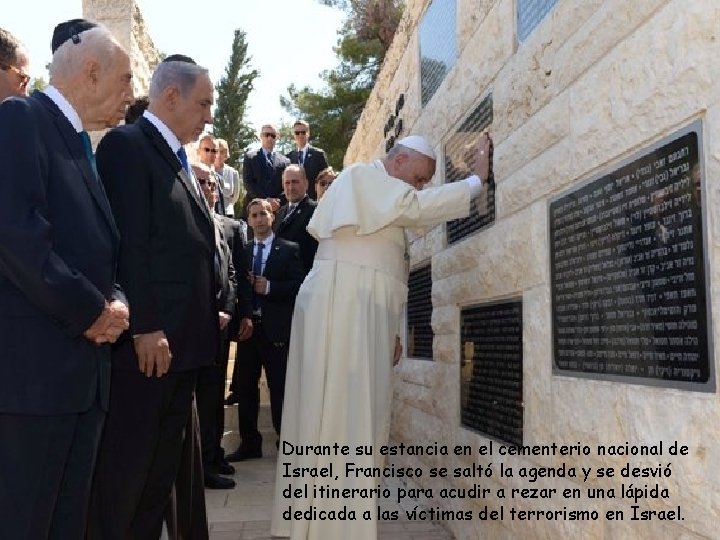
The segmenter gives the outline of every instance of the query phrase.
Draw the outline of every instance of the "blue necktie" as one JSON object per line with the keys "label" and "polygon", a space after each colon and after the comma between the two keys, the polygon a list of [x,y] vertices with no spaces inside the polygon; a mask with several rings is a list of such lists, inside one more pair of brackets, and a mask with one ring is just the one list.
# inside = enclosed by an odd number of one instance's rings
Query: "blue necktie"
{"label": "blue necktie", "polygon": [[190,174],[189,172],[189,168],[187,156],[185,149],[181,146],[176,153],[181,164],[186,173]]}
{"label": "blue necktie", "polygon": [[[257,277],[262,275],[262,260],[264,244],[259,242],[256,243],[257,249],[255,257],[253,261],[253,275]],[[259,295],[253,290],[253,308],[257,313],[260,309]]]}
{"label": "blue necktie", "polygon": [[87,158],[91,165],[93,171],[95,176],[96,181],[98,178],[98,173],[95,158],[93,151],[91,142],[88,133],[85,131],[80,131],[79,134],[81,138],[85,152]]}
{"label": "blue necktie", "polygon": [[299,150],[298,153],[298,163],[302,165],[304,164],[304,159],[303,154],[304,154],[303,150]]}

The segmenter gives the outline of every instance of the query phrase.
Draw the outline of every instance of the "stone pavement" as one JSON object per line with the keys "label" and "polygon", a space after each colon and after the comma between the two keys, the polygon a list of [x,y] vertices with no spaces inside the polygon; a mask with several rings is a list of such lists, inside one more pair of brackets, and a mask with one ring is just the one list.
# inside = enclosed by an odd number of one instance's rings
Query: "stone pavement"
{"label": "stone pavement", "polygon": [[[263,379],[260,427],[264,439],[263,458],[234,464],[236,468],[235,479],[238,486],[232,490],[206,490],[206,498],[211,540],[259,540],[270,539],[270,519],[273,495],[275,470],[277,451],[275,447],[276,437],[272,428],[266,387]],[[392,522],[381,522],[378,527],[379,533],[378,538],[384,540],[450,540],[454,537],[438,525],[428,522],[413,522],[405,520]],[[234,407],[226,407],[226,433],[222,443],[227,452],[234,451],[238,447],[237,416]],[[387,509],[401,509],[390,505]]]}

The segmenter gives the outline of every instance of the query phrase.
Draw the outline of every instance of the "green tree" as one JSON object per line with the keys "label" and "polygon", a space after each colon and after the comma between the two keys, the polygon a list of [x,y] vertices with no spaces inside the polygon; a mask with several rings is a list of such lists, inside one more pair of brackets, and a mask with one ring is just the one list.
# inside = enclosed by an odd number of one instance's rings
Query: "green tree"
{"label": "green tree", "polygon": [[274,150],[283,154],[286,154],[295,149],[294,137],[292,136],[293,123],[283,119],[280,124],[276,126],[278,136],[276,140]]}
{"label": "green tree", "polygon": [[37,77],[39,78],[34,78],[29,82],[28,89],[28,93],[32,93],[35,90],[44,90],[48,84],[44,77]]}
{"label": "green tree", "polygon": [[257,70],[250,67],[251,58],[247,54],[246,33],[239,29],[235,29],[231,55],[225,70],[225,74],[217,84],[215,88],[218,94],[217,104],[214,116],[213,132],[215,136],[225,139],[228,143],[230,158],[228,164],[240,170],[242,164],[243,152],[250,144],[256,140],[254,131],[245,118],[248,97],[253,89],[253,81],[260,74]]}
{"label": "green tree", "polygon": [[334,50],[339,60],[339,66],[320,75],[327,85],[324,89],[316,90],[308,86],[299,88],[291,84],[287,90],[287,95],[280,98],[281,105],[292,116],[303,119],[310,124],[313,143],[326,151],[329,163],[336,168],[342,167],[344,155],[354,132],[357,122],[374,85],[386,53],[391,44],[401,16],[403,7],[401,0],[319,0],[325,4],[345,11],[347,18],[339,33],[340,38]]}

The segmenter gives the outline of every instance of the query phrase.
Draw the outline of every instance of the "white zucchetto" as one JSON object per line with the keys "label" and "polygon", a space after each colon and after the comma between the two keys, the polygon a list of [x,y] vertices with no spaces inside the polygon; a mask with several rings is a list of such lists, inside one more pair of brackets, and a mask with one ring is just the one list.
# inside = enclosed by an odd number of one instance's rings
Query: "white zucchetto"
{"label": "white zucchetto", "polygon": [[411,135],[395,142],[397,144],[416,151],[436,161],[436,155],[432,147],[424,137],[417,135]]}

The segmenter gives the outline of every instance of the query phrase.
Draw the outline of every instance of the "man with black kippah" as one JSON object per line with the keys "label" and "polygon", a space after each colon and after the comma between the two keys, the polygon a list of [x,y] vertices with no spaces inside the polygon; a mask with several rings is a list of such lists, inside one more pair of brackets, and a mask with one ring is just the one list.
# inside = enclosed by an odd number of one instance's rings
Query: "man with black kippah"
{"label": "man with black kippah", "polygon": [[95,457],[109,399],[110,346],[128,326],[127,300],[115,282],[119,236],[110,206],[96,174],[94,157],[87,132],[117,125],[132,97],[130,58],[106,28],[84,21],[70,21],[55,28],[49,87],[28,97],[10,97],[0,104],[0,163],[4,164],[0,190],[0,384],[0,537],[11,539],[56,539],[78,540],[84,537],[88,502]]}
{"label": "man with black kippah", "polygon": [[53,55],[57,50],[58,48],[68,41],[71,40],[73,44],[77,44],[81,43],[80,33],[89,30],[98,26],[96,23],[82,19],[73,19],[57,25],[54,31],[51,43],[51,48]]}

